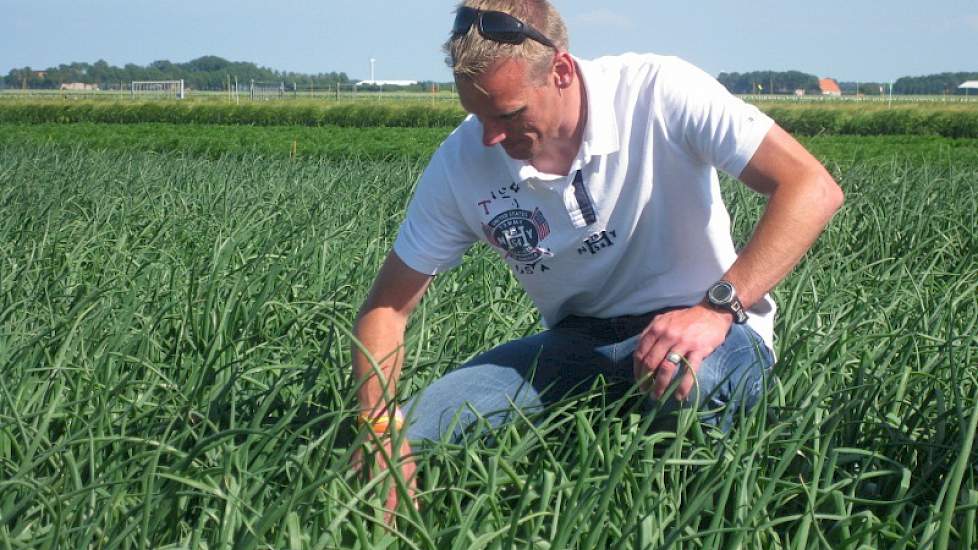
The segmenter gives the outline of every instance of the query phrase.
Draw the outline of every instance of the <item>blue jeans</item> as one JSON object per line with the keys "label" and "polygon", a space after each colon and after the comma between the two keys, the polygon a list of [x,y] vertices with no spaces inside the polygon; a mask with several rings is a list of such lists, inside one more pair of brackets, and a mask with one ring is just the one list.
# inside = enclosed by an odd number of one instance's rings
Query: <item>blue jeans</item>
{"label": "blue jeans", "polygon": [[[609,400],[620,399],[634,390],[633,355],[641,333],[659,311],[644,315],[602,319],[570,316],[550,330],[498,346],[445,375],[410,399],[403,407],[407,417],[407,435],[410,440],[460,440],[467,428],[481,417],[495,428],[511,418],[514,406],[524,413],[534,413],[564,398],[588,391],[602,377]],[[750,409],[759,399],[774,362],[772,354],[759,336],[747,326],[734,324],[723,344],[702,362],[696,377],[697,383],[690,397],[682,404],[671,398],[659,405],[647,397],[647,409],[658,409],[659,414],[693,404],[701,411],[709,411],[701,417],[702,422],[728,430],[739,408]]]}

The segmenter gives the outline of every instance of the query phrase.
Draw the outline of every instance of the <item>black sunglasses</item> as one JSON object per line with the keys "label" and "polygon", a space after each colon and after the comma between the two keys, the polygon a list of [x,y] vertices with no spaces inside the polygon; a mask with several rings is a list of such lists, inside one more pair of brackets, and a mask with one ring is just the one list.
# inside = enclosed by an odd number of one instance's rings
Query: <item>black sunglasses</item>
{"label": "black sunglasses", "polygon": [[453,36],[465,35],[472,25],[477,22],[479,31],[482,36],[497,42],[512,44],[522,44],[526,38],[530,38],[546,46],[557,49],[553,42],[531,26],[508,14],[497,11],[485,11],[463,6],[458,9],[452,31]]}

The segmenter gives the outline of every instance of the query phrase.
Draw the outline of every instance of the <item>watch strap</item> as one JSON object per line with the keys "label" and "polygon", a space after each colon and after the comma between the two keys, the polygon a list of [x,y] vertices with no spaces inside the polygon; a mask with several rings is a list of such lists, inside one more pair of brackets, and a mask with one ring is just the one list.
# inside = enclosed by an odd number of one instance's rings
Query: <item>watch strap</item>
{"label": "watch strap", "polygon": [[737,324],[742,324],[747,323],[748,317],[739,298],[735,296],[729,305],[729,310],[734,316],[734,322]]}
{"label": "watch strap", "polygon": [[[736,324],[743,324],[747,322],[748,316],[739,297],[733,284],[725,280],[720,280],[708,289],[707,294],[707,302],[713,307],[719,310],[731,313]],[[718,285],[725,285],[730,287],[730,291],[732,295],[728,300],[721,301],[717,301],[712,298],[712,289]]]}

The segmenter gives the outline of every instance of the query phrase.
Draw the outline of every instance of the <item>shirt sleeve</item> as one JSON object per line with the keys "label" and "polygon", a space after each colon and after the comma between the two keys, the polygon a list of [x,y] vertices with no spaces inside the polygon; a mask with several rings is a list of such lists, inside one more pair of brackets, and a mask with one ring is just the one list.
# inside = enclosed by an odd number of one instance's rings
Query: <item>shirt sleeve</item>
{"label": "shirt sleeve", "polygon": [[393,247],[395,252],[404,263],[414,270],[427,275],[436,275],[457,266],[468,249],[478,238],[466,225],[455,198],[446,171],[440,150],[432,158],[421,177],[408,207],[405,219],[401,225]]}
{"label": "shirt sleeve", "polygon": [[774,124],[773,120],[754,106],[746,103],[732,94],[714,78],[692,64],[677,58],[673,58],[664,69],[666,112],[670,113],[678,133],[689,152],[705,162],[738,178]]}

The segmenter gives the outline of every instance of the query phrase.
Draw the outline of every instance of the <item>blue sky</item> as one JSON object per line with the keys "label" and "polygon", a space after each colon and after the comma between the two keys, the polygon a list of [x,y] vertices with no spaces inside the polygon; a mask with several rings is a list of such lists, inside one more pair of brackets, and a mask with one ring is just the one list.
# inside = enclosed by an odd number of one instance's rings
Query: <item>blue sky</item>
{"label": "blue sky", "polygon": [[[274,3],[251,0],[0,0],[0,72],[28,65],[36,69],[73,61],[146,64],[161,58],[180,63],[203,55],[218,55],[235,61],[252,61],[270,68],[303,72],[345,71],[351,78],[369,78],[369,58],[375,57],[377,79],[451,80],[439,48],[450,26],[453,0],[400,1],[384,0],[331,1],[283,0]],[[631,51],[680,55],[710,72],[793,69],[846,81],[888,81],[902,76],[951,71],[978,71],[978,0],[893,0],[886,2],[819,0],[801,2],[763,0],[746,3],[712,0],[694,2],[553,0],[569,26],[572,54],[588,58]]]}

